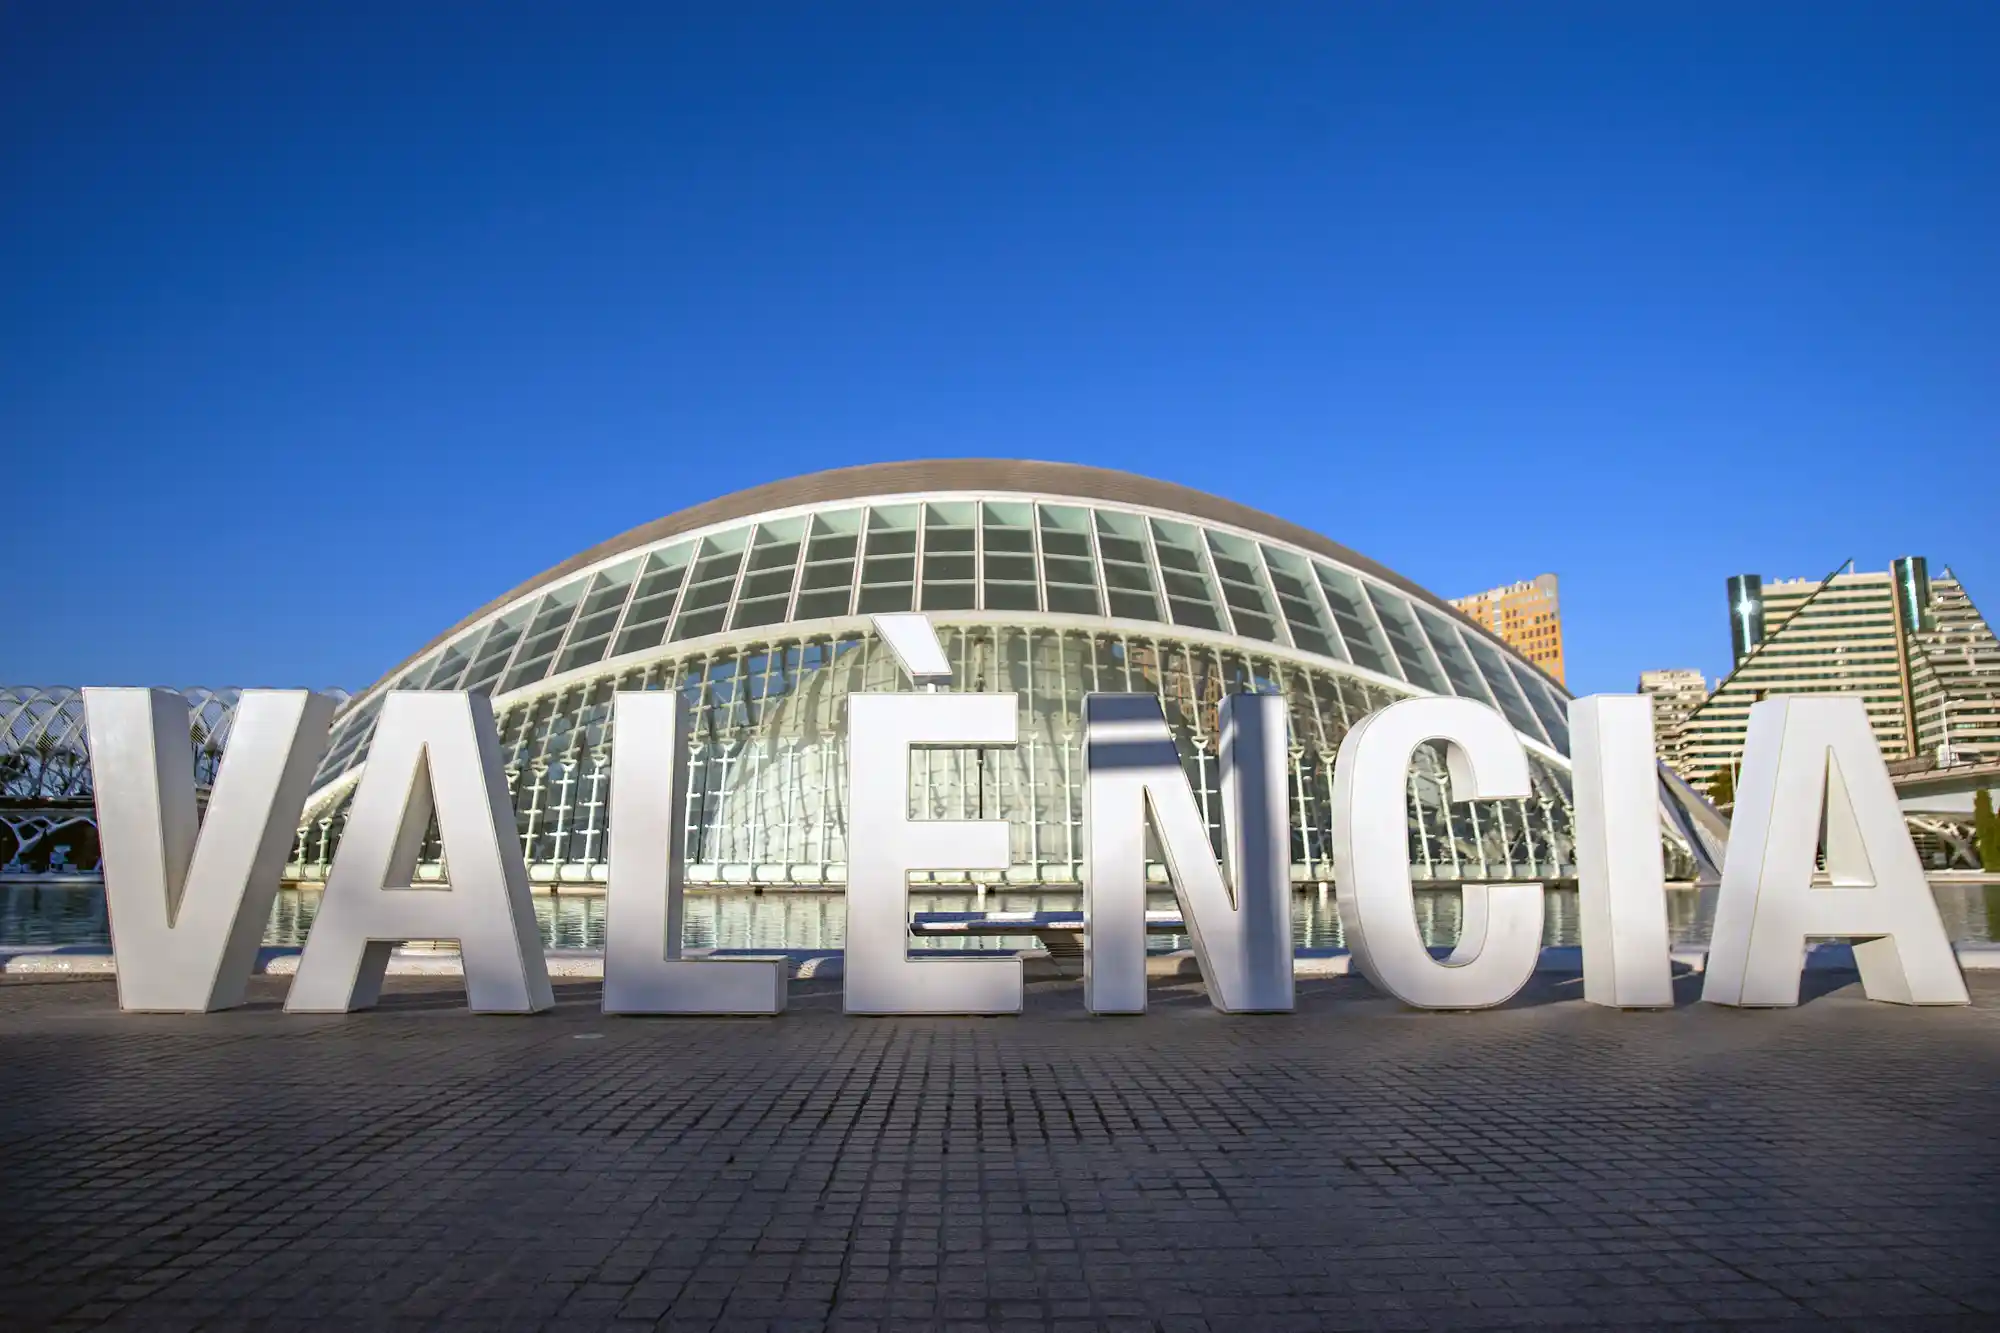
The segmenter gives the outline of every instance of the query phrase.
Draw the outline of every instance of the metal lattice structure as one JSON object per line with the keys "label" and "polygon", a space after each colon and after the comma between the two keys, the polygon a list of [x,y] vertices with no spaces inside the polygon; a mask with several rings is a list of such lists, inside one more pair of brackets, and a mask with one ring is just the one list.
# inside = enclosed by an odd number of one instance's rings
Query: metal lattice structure
{"label": "metal lattice structure", "polygon": [[[100,873],[83,698],[79,690],[67,687],[0,687],[0,876],[20,880],[91,879]],[[190,702],[190,740],[196,757],[198,786],[211,784],[229,735],[239,689],[181,689]]]}

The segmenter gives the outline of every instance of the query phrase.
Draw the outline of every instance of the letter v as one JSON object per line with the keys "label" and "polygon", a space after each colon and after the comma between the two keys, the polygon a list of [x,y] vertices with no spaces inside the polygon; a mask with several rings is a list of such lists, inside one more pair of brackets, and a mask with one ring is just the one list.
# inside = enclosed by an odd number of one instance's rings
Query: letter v
{"label": "letter v", "polygon": [[313,775],[327,748],[336,699],[300,690],[245,690],[237,706],[219,772],[203,817],[197,812],[188,700],[171,690],[130,688],[83,690],[120,1007],[126,1011],[203,1012],[240,1005]]}

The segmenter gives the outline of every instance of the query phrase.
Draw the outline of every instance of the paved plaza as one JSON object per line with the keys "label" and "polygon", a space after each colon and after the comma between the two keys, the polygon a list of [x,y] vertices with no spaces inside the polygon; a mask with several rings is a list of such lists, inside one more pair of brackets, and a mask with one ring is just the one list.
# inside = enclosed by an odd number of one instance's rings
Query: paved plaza
{"label": "paved plaza", "polygon": [[792,1013],[779,1020],[606,1019],[593,984],[558,985],[559,1010],[533,1019],[468,1016],[456,982],[396,979],[378,1012],[342,1017],[283,1016],[281,979],[257,979],[251,1008],[209,1017],[120,1016],[110,981],[51,978],[0,982],[0,1327],[243,1329],[954,1328],[1224,1330],[1714,1326],[1957,1329],[2000,1328],[2000,978],[1974,976],[1972,1008],[1918,1011],[1864,1002],[1850,977],[1809,978],[1809,1001],[1794,1011],[1607,1013],[1576,1000],[1577,985],[1546,983],[1503,1010],[1466,1015],[1408,1012],[1352,978],[1305,982],[1294,1016],[1223,1017],[1189,983],[1158,983],[1146,1018],[1089,1019],[1074,982],[1037,983],[1021,1019],[844,1018],[836,981],[794,982]]}

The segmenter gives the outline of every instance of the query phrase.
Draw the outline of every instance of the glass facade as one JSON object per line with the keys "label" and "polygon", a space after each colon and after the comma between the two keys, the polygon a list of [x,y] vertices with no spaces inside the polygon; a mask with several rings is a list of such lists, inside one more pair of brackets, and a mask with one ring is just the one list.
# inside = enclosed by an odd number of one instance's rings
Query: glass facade
{"label": "glass facade", "polygon": [[[1302,884],[1330,882],[1332,770],[1340,741],[1359,718],[1402,697],[1465,696],[1500,709],[1528,747],[1535,790],[1527,799],[1455,804],[1439,754],[1419,752],[1408,779],[1408,835],[1413,878],[1420,884],[1569,879],[1574,870],[1564,691],[1483,632],[1363,558],[1331,559],[1315,538],[1240,510],[1242,525],[1215,520],[1208,497],[1179,493],[1197,513],[1124,498],[1159,484],[1101,474],[1086,492],[909,490],[752,511],[706,523],[662,522],[657,538],[618,540],[495,604],[341,707],[286,874],[296,885],[324,881],[385,695],[393,690],[473,690],[493,698],[529,876],[539,886],[588,888],[604,882],[615,692],[675,690],[690,717],[688,852],[691,884],[837,889],[846,876],[846,694],[909,688],[868,622],[876,612],[923,610],[940,630],[960,690],[1016,692],[1022,741],[1015,749],[919,752],[911,790],[913,816],[1008,819],[1013,830],[1009,869],[929,876],[935,885],[1076,886],[1082,851],[1082,699],[1091,692],[1146,692],[1159,697],[1220,851],[1217,709],[1230,692],[1279,693],[1289,701],[1293,878]],[[7,727],[6,797],[38,803],[7,835],[10,865],[47,843],[49,866],[96,860],[94,838],[78,840],[91,795],[80,698],[75,691],[12,691],[0,696]],[[1685,789],[1662,784],[1670,875],[1693,878],[1709,856]],[[236,691],[191,692],[199,778],[210,782],[228,733]],[[419,878],[444,878],[433,837]],[[1028,474],[1089,472],[1022,463]]]}
{"label": "glass facade", "polygon": [[[1412,876],[1422,883],[1568,879],[1573,873],[1564,692],[1460,618],[1370,573],[1271,537],[1166,510],[1067,495],[922,493],[792,508],[676,534],[541,585],[477,619],[355,701],[340,720],[294,853],[291,877],[310,884],[325,874],[383,694],[390,688],[473,688],[494,695],[525,856],[536,883],[587,885],[603,882],[615,691],[672,689],[683,697],[695,741],[688,758],[690,883],[809,887],[841,884],[846,863],[844,695],[908,688],[867,625],[872,613],[924,610],[938,627],[955,667],[954,689],[1019,692],[1022,743],[1014,750],[919,753],[913,784],[913,816],[1009,819],[1014,862],[1006,872],[933,876],[938,883],[1076,884],[1080,867],[1082,698],[1095,691],[1156,693],[1175,729],[1188,774],[1221,848],[1215,710],[1229,692],[1280,692],[1290,701],[1294,879],[1330,881],[1330,777],[1339,741],[1358,718],[1399,698],[1430,694],[1464,696],[1498,708],[1529,745],[1536,792],[1527,800],[1455,804],[1438,754],[1420,753],[1408,781]],[[1684,812],[1670,811],[1669,873],[1696,874]]]}
{"label": "glass facade", "polygon": [[474,689],[502,697],[594,669],[604,670],[716,637],[919,609],[946,620],[955,613],[1053,623],[1074,617],[1164,626],[1284,649],[1412,687],[1405,693],[1458,694],[1499,706],[1530,741],[1556,745],[1545,717],[1566,707],[1559,688],[1453,618],[1388,585],[1297,548],[1177,516],[1094,503],[954,497],[845,505],[751,520],[667,541],[549,585],[481,619],[365,695],[341,720],[318,782],[322,786],[350,772],[363,756],[382,693],[389,689]]}
{"label": "glass facade", "polygon": [[[889,652],[867,632],[756,640],[598,674],[501,708],[498,724],[531,877],[543,882],[602,882],[612,746],[612,695],[625,690],[674,690],[690,720],[688,854],[691,884],[838,885],[846,875],[844,698],[849,692],[909,689]],[[1014,692],[1020,700],[1020,742],[1014,749],[919,751],[913,755],[911,815],[928,818],[1005,818],[1012,826],[1012,867],[1004,872],[931,875],[939,883],[1075,884],[1082,850],[1082,700],[1092,692],[1152,693],[1161,701],[1218,849],[1222,844],[1217,735],[1219,706],[1232,693],[1281,693],[1290,703],[1294,879],[1330,881],[1332,772],[1340,740],[1359,718],[1411,692],[1287,658],[1160,633],[953,623],[941,612],[939,631],[961,690]],[[1408,832],[1413,876],[1422,883],[1565,879],[1574,875],[1569,779],[1561,761],[1531,750],[1534,796],[1525,800],[1453,803],[1441,754],[1420,751],[1409,777]],[[323,875],[343,822],[347,788],[301,830],[292,874],[308,882]]]}

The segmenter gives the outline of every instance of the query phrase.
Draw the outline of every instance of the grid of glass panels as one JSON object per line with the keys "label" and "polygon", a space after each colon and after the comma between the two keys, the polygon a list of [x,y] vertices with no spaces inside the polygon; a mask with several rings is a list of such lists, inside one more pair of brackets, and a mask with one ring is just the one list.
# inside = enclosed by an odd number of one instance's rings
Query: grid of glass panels
{"label": "grid of glass panels", "polygon": [[714,534],[703,539],[675,618],[670,638],[678,641],[719,633],[723,628],[742,568],[744,555],[749,545],[750,528],[745,527]]}
{"label": "grid of glass panels", "polygon": [[1264,547],[1263,552],[1272,586],[1285,620],[1292,643],[1301,650],[1345,661],[1348,655],[1321,596],[1316,589],[1314,577],[1305,558],[1282,548]]}
{"label": "grid of glass panels", "polygon": [[967,610],[976,608],[978,517],[979,504],[970,501],[926,504],[921,563],[922,579],[920,609],[927,611]]}
{"label": "grid of glass panels", "polygon": [[[467,689],[503,695],[558,677],[728,632],[769,631],[778,625],[894,611],[1060,614],[1185,627],[1299,649],[1435,693],[1460,695],[1498,706],[1524,735],[1566,751],[1565,698],[1535,672],[1448,615],[1381,583],[1303,551],[1176,517],[1102,505],[1018,499],[942,499],[883,504],[853,504],[745,522],[629,556],[533,594],[458,635],[394,682],[397,688]],[[320,782],[349,771],[364,756],[380,691],[365,697],[338,724]]]}
{"label": "grid of glass panels", "polygon": [[856,613],[908,612],[914,605],[919,508],[914,505],[873,507],[868,511],[867,538]]}
{"label": "grid of glass panels", "polygon": [[1041,560],[1047,595],[1047,610],[1054,613],[1093,616],[1104,614],[1099,592],[1096,565],[1092,558],[1090,511],[1073,506],[1041,505],[1039,509]]}
{"label": "grid of glass panels", "polygon": [[1206,534],[1212,564],[1229,610],[1235,633],[1242,637],[1268,642],[1285,642],[1280,634],[1271,596],[1262,572],[1262,561],[1256,544],[1246,539],[1210,529]]}
{"label": "grid of glass panels", "polygon": [[655,648],[663,642],[677,605],[693,553],[692,543],[681,543],[649,555],[618,630],[613,657]]}
{"label": "grid of glass panels", "polygon": [[1101,555],[1101,569],[1111,617],[1155,622],[1162,621],[1158,585],[1149,548],[1145,521],[1137,515],[1101,510],[1096,512],[1097,540]]}
{"label": "grid of glass panels", "polygon": [[1213,585],[1208,576],[1205,556],[1198,529],[1188,524],[1155,518],[1149,524],[1154,540],[1161,577],[1172,623],[1199,629],[1219,631],[1224,629]]}
{"label": "grid of glass panels", "polygon": [[861,511],[849,509],[814,516],[791,620],[808,620],[849,615],[859,544]]}
{"label": "grid of glass panels", "polygon": [[1447,680],[1428,642],[1419,627],[1409,601],[1372,582],[1366,586],[1366,593],[1377,614],[1378,621],[1392,646],[1403,677],[1426,693],[1445,695],[1458,693]]}
{"label": "grid of glass panels", "polygon": [[[690,719],[688,847],[692,884],[839,885],[846,873],[844,696],[853,691],[908,689],[890,655],[865,631],[813,637],[750,640],[611,669],[504,706],[498,721],[524,853],[536,882],[593,883],[603,880],[613,692],[646,689],[677,691]],[[1217,748],[1220,706],[1232,692],[1282,693],[1289,705],[1293,877],[1304,883],[1331,879],[1332,765],[1349,727],[1407,691],[1334,668],[1132,628],[1092,630],[1003,625],[943,625],[940,633],[962,689],[1018,693],[1021,743],[1013,749],[922,752],[913,759],[912,815],[939,818],[1005,818],[1011,822],[1011,869],[933,877],[1041,884],[1077,883],[1082,844],[1082,699],[1090,692],[1145,692],[1160,698],[1219,854],[1222,836]],[[1427,747],[1416,754],[1409,779],[1407,817],[1412,876],[1422,884],[1562,879],[1574,875],[1570,781],[1560,765],[1531,752],[1532,795],[1513,801],[1453,802],[1443,758]],[[346,791],[310,815],[295,848],[291,875],[309,882],[323,875],[345,818]],[[1671,873],[1692,874],[1687,847],[1669,838]]]}

